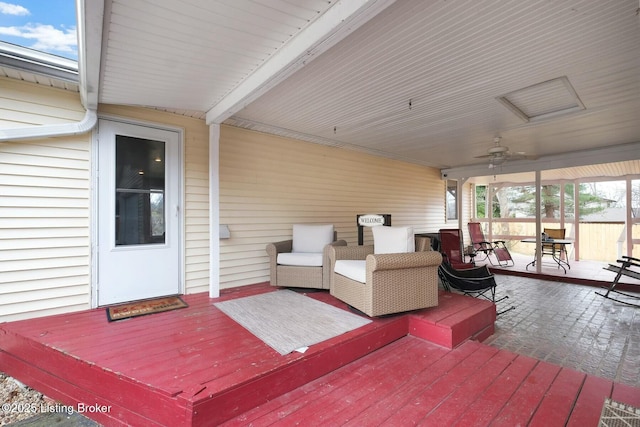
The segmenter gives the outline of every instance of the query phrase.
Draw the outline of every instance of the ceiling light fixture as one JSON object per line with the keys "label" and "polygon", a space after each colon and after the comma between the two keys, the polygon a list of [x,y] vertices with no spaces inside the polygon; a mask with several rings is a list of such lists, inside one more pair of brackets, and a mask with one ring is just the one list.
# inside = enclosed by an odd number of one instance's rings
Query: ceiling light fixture
{"label": "ceiling light fixture", "polygon": [[495,166],[503,164],[506,160],[506,157],[501,155],[495,155],[491,160],[491,164]]}

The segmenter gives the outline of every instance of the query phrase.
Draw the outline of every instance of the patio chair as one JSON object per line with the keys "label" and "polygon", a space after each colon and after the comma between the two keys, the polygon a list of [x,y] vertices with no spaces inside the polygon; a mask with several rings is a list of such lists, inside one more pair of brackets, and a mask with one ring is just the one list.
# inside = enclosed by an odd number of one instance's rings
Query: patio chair
{"label": "patio chair", "polygon": [[356,246],[329,246],[329,256],[332,270],[330,294],[370,317],[380,316],[438,306],[438,282],[437,269],[442,260],[440,253],[430,250],[414,252],[415,242],[411,227],[395,227],[380,226],[372,228],[374,239],[374,245]]}
{"label": "patio chair", "polygon": [[456,269],[466,269],[475,267],[474,263],[465,261],[463,248],[462,235],[460,229],[439,229],[440,239],[440,251],[443,257],[443,262],[447,263]]}
{"label": "patio chair", "polygon": [[[515,264],[505,243],[506,242],[502,240],[491,242],[487,241],[484,235],[481,224],[478,222],[469,222],[468,227],[471,241],[474,251],[477,253],[481,252],[486,256],[480,260],[487,259],[493,266],[510,267],[515,265]],[[494,262],[491,256],[492,254],[496,261]]]}
{"label": "patio chair", "polygon": [[331,281],[328,251],[328,246],[334,245],[339,246],[347,246],[346,240],[337,240],[337,235],[333,225],[317,225],[293,224],[293,239],[267,244],[266,251],[269,257],[270,269],[270,284],[273,286],[324,289],[329,289]]}
{"label": "patio chair", "polygon": [[[496,304],[509,298],[510,296],[506,295],[496,300],[496,282],[493,274],[490,273],[486,265],[464,270],[459,270],[455,269],[446,263],[442,263],[438,269],[438,274],[445,290],[451,292],[452,288],[466,295],[478,298],[484,298]],[[498,315],[516,308],[512,306],[508,308],[497,312]]]}
{"label": "patio chair", "polygon": [[[563,264],[570,268],[565,244],[553,243],[545,243],[543,240],[542,245],[542,256],[547,255],[551,255],[560,268]],[[544,232],[548,240],[565,239],[566,230],[564,229],[544,228]]]}

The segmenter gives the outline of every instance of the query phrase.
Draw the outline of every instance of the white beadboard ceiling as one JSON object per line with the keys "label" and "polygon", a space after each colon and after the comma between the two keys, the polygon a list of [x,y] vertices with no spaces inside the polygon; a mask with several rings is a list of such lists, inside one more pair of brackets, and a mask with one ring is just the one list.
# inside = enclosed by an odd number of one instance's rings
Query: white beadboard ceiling
{"label": "white beadboard ceiling", "polygon": [[[142,105],[247,128],[451,170],[489,163],[481,158],[498,135],[510,150],[542,158],[570,156],[576,152],[624,145],[638,147],[635,159],[640,158],[640,21],[638,0],[359,0],[355,11],[341,12],[357,0],[105,0],[102,35],[86,31],[87,44],[102,46],[100,61],[99,102],[104,103]],[[571,113],[526,121],[504,106],[497,97],[565,76],[586,109]],[[294,51],[306,42],[303,54],[285,61],[278,57]],[[326,35],[319,35],[322,20],[335,20]],[[271,71],[255,86],[247,84],[270,67]],[[98,1],[86,0],[89,17]],[[637,162],[631,162],[631,172],[638,173]]]}

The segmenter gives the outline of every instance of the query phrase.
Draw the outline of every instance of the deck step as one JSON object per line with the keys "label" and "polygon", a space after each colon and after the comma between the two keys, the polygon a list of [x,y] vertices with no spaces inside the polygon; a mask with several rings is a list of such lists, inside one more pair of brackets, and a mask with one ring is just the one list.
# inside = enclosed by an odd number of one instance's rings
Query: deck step
{"label": "deck step", "polygon": [[483,340],[492,334],[496,318],[496,306],[489,301],[470,297],[453,293],[440,292],[438,310],[426,310],[414,313],[409,316],[409,334],[448,348],[454,348],[469,339]]}

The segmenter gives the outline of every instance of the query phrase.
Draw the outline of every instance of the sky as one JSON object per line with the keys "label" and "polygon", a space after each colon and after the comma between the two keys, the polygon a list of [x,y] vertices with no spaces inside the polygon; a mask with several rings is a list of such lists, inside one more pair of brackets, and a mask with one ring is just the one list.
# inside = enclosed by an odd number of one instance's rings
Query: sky
{"label": "sky", "polygon": [[0,40],[71,59],[77,60],[77,45],[75,0],[0,0]]}

